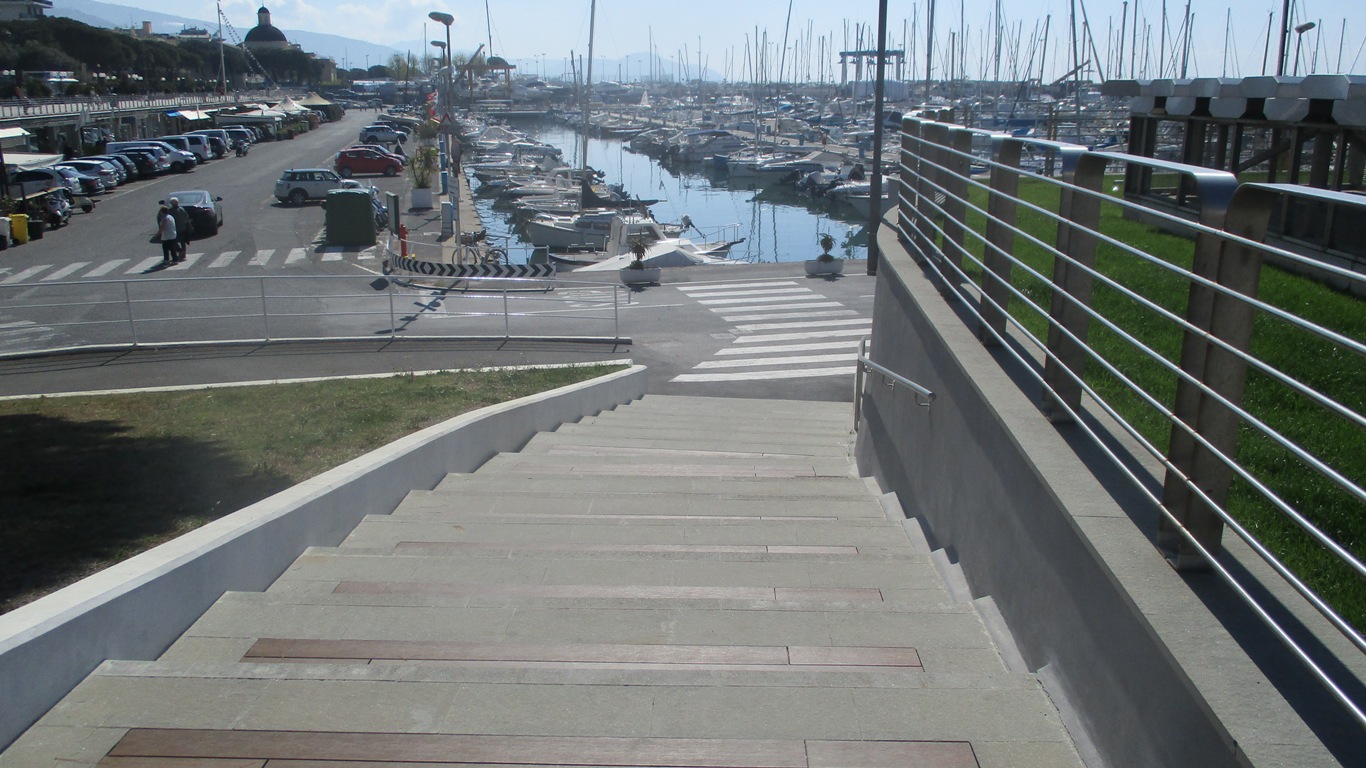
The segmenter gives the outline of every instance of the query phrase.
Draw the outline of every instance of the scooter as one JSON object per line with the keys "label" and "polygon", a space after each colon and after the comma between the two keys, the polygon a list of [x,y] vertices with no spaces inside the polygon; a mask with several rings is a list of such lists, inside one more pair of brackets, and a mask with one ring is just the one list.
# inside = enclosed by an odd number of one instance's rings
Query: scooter
{"label": "scooter", "polygon": [[250,145],[246,141],[239,140],[236,145],[236,157],[244,157],[248,155]]}
{"label": "scooter", "polygon": [[71,204],[66,196],[61,194],[48,194],[45,199],[46,221],[51,227],[55,228],[67,223],[71,215]]}

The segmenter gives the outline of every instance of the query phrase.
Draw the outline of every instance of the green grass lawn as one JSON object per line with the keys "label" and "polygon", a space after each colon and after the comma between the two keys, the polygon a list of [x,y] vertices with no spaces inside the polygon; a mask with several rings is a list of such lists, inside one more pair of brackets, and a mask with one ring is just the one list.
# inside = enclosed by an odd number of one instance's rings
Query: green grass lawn
{"label": "green grass lawn", "polygon": [[[1366,505],[1246,424],[1240,430],[1237,458],[1252,474],[1358,557],[1366,556]],[[1342,565],[1245,482],[1235,480],[1228,505],[1233,515],[1273,549],[1287,564],[1359,628],[1366,628],[1366,584],[1355,572]],[[1360,428],[1265,375],[1254,372],[1249,376],[1244,404],[1251,413],[1357,484],[1366,483],[1366,443]],[[1250,348],[1255,356],[1360,414],[1366,412],[1366,359],[1267,314],[1257,316]],[[1264,266],[1258,295],[1261,300],[1359,341],[1366,341],[1366,304],[1362,300],[1272,266]],[[1116,247],[1100,244],[1096,260],[1098,271],[1161,307],[1184,318],[1189,281],[1170,271],[1141,261]],[[1103,316],[1169,361],[1178,361],[1182,334],[1176,325],[1114,289],[1097,283],[1092,304]],[[1115,333],[1093,321],[1089,341],[1096,351],[1155,400],[1170,409],[1175,397],[1177,377]],[[1088,365],[1086,381],[1152,443],[1165,451],[1170,438],[1170,422],[1118,379],[1093,362]],[[1192,262],[1194,241],[1122,217],[1119,206],[1105,205],[1100,231],[1187,270]],[[1046,312],[1050,304],[1053,257],[1044,249],[1017,236],[1016,255],[1046,279],[1036,278],[1017,268],[1011,277],[1016,288]],[[1038,206],[1057,210],[1058,188],[1040,181],[1022,180],[1020,197]],[[1056,236],[1056,223],[1042,214],[1021,209],[1018,226],[1050,245]],[[1039,339],[1047,336],[1047,320],[1019,297],[1013,297],[1010,313]],[[984,233],[984,216],[969,213],[972,231]],[[968,236],[969,251],[980,258],[984,248],[980,239]],[[971,202],[985,210],[986,192],[974,189]],[[973,281],[980,281],[980,269],[968,262]]]}
{"label": "green grass lawn", "polygon": [[0,402],[0,526],[0,612],[4,612],[415,431],[469,411],[603,375],[620,366],[475,373],[457,372],[434,375],[86,397],[46,398]]}

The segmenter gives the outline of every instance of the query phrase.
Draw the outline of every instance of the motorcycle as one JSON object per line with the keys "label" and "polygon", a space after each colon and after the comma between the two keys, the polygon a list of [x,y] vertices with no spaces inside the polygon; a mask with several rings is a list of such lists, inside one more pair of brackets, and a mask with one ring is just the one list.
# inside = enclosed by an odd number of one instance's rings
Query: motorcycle
{"label": "motorcycle", "polygon": [[71,216],[71,204],[66,194],[52,193],[45,196],[45,221],[54,228],[67,224]]}
{"label": "motorcycle", "polygon": [[239,140],[236,146],[236,157],[244,157],[248,155],[250,145],[243,141]]}

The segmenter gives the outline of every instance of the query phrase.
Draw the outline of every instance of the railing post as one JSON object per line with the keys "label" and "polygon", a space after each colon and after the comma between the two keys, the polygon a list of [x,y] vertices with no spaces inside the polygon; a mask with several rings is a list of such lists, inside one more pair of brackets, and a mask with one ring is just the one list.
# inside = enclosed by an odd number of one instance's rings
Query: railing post
{"label": "railing post", "polygon": [[264,335],[265,341],[270,341],[271,337],[268,314],[268,307],[267,303],[264,277],[258,277],[261,305]]}
{"label": "railing post", "polygon": [[396,336],[396,329],[394,303],[394,290],[395,282],[392,278],[388,280],[387,288],[390,322],[390,331],[389,336],[392,341]]}
{"label": "railing post", "polygon": [[899,219],[898,223],[899,239],[910,248],[913,255],[923,256],[916,220],[916,209],[919,204],[922,188],[920,155],[921,147],[922,121],[911,118],[903,119],[901,142],[901,188],[904,193],[898,202]]}
{"label": "railing post", "polygon": [[134,346],[138,345],[138,341],[134,314],[131,299],[130,285],[129,281],[124,281],[123,284],[125,295],[125,303],[129,325],[131,342]]}
{"label": "railing post", "polygon": [[944,237],[943,251],[949,262],[961,271],[964,267],[967,200],[971,162],[972,132],[962,127],[951,127],[940,152],[943,169],[941,176],[945,194]]}
{"label": "railing post", "polygon": [[[1208,340],[1214,338],[1239,351],[1248,351],[1255,318],[1255,308],[1234,294],[1256,296],[1263,255],[1257,250],[1201,232],[1196,239],[1191,273],[1215,282],[1226,291],[1191,282],[1185,319],[1194,327],[1184,331],[1180,363],[1182,370],[1211,391],[1206,393],[1199,385],[1179,379],[1173,411],[1178,423],[1173,425],[1168,456],[1175,470],[1168,470],[1164,483],[1163,506],[1206,549],[1215,553],[1220,547],[1223,523],[1210,504],[1189,490],[1186,477],[1219,508],[1225,506],[1234,473],[1214,452],[1234,456],[1240,418],[1210,393],[1240,405],[1246,381],[1246,364],[1240,357]],[[1202,199],[1202,223],[1221,225],[1227,231],[1258,243],[1265,237],[1276,196],[1270,191],[1245,184],[1234,192],[1225,217],[1219,205]],[[1156,543],[1177,569],[1203,569],[1209,565],[1166,518],[1160,519]],[[1210,448],[1200,444],[1182,427],[1183,422],[1210,444]]]}
{"label": "railing post", "polygon": [[1073,163],[1064,162],[1064,182],[1060,196],[1056,249],[1072,260],[1055,257],[1053,273],[1053,287],[1047,345],[1051,353],[1045,363],[1044,412],[1052,422],[1071,421],[1068,409],[1079,409],[1082,390],[1080,380],[1084,375],[1087,357],[1086,345],[1091,317],[1081,308],[1090,305],[1094,279],[1091,271],[1094,267],[1102,201],[1096,196],[1074,192],[1073,188],[1099,193],[1103,185],[1105,168],[1108,161],[1101,153],[1080,152]]}
{"label": "railing post", "polygon": [[502,288],[503,309],[505,322],[505,339],[510,338],[510,321],[508,301],[508,288]]}
{"label": "railing post", "polygon": [[999,343],[997,337],[1005,334],[1010,296],[1010,285],[1014,250],[1016,213],[1019,178],[1018,172],[1024,144],[1015,138],[997,138],[993,159],[995,163],[990,172],[988,210],[985,234],[983,289],[986,300],[981,303],[979,337],[983,343],[990,346]]}
{"label": "railing post", "polygon": [[919,202],[919,225],[923,244],[922,251],[926,258],[933,261],[944,252],[938,244],[934,222],[943,220],[934,202],[943,198],[943,192],[939,189],[943,186],[944,174],[939,167],[945,159],[939,148],[947,142],[949,127],[942,123],[924,123],[922,127],[920,178],[922,183]]}

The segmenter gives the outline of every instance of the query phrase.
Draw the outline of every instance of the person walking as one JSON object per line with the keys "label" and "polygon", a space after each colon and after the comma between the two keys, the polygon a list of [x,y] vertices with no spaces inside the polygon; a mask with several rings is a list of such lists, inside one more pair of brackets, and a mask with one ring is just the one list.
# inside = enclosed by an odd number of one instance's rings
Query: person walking
{"label": "person walking", "polygon": [[157,228],[157,236],[162,248],[163,264],[168,265],[175,262],[178,251],[178,245],[177,230],[175,220],[166,206],[161,206],[156,214]]}
{"label": "person walking", "polygon": [[178,251],[175,261],[180,262],[185,262],[188,247],[190,231],[190,225],[188,213],[185,208],[181,207],[178,198],[173,197],[169,199],[170,206],[169,213],[175,222],[177,246]]}

